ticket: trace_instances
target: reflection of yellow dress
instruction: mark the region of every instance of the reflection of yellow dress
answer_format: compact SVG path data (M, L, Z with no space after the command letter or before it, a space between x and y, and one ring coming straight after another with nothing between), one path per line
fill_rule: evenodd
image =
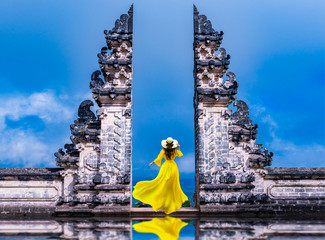
M174 160L176 156L180 157L183 156L182 152L176 149L176 155L168 160L165 154L165 150L163 148L159 155L154 161L157 165L161 167L157 177L151 181L140 181L134 186L133 197L137 199L146 204L151 205L153 209L157 212L158 209L163 209L166 214L169 214L178 210L181 206L188 198L183 192L180 185L178 168L176 163ZM165 158L165 162L161 165L162 158Z
M177 218L167 216L163 219L155 218L150 221L147 221L134 224L133 227L135 231L143 233L152 233L158 235L158 237L162 240L177 240L181 229L188 224Z

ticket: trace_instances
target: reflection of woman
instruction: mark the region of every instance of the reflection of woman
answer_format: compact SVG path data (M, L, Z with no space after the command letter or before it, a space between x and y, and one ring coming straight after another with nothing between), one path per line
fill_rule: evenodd
M154 163L161 167L159 172L157 176L154 180L150 181L140 181L134 186L133 197L139 200L144 203L151 205L153 209L157 212L158 209L162 209L167 214L177 211L181 206L188 198L183 192L180 185L179 178L179 174L177 165L174 160L176 156L180 158L183 154L180 150L180 146L177 141L170 137L160 143L163 147L158 156L154 161L149 164L149 167ZM161 162L162 158L165 158L165 162L161 165Z
M152 233L158 235L158 237L162 240L177 240L181 229L188 224L177 218L167 216L163 219L155 218L150 221L142 222L134 224L133 227L135 231L143 233Z

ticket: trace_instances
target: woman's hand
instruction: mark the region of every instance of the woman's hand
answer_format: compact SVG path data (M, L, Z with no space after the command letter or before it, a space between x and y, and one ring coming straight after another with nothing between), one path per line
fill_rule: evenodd
M177 142L177 146L178 150L180 150L180 146Z
M155 162L151 162L150 164L149 162L149 167L150 169L151 165Z

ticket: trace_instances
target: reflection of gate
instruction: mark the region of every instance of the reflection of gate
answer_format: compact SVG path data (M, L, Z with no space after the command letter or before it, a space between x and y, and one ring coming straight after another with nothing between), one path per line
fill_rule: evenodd
M262 144L255 144L257 137L257 124L253 124L250 118L247 104L241 100L235 101L238 87L235 74L229 71L230 57L224 48L219 48L223 38L223 32L215 31L206 16L200 15L194 5L194 73L195 89L194 93L195 123L195 186L194 201L196 209L184 211L181 214L210 214L214 212L256 212L262 211L279 212L301 209L316 212L324 211L325 195L325 168L270 168L273 153L264 148ZM89 108L94 105L92 101L86 100L81 103L78 112L78 118L71 126L71 143L64 146L65 150L60 149L55 153L57 165L63 168L51 169L0 169L0 202L4 212L15 209L16 213L68 213L75 212L89 214L99 213L132 214L139 214L139 210L131 209L132 171L132 73L133 5L127 14L123 14L115 23L115 27L105 33L107 47L103 47L98 55L100 70L95 71L91 76L90 88L94 99L100 108L95 115ZM237 109L234 113L227 107L233 102ZM26 202L26 198L36 200ZM154 214L146 209L145 213Z
M150 225L146 227L146 233L157 233L158 229L162 235L173 235L173 233L181 238L198 239L231 239L235 240L240 239L258 239L289 238L293 236L300 239L315 238L319 239L325 237L325 232L324 227L325 221L320 219L314 219L310 220L306 219L283 219L279 218L275 219L269 218L260 219L248 218L226 218L222 217L206 218L180 218L167 216L152 220L149 218L130 218L126 217L122 218L82 218L56 219L48 220L44 219L32 220L28 219L24 220L0 220L0 238L19 238L26 237L35 239L39 238L72 239L98 239L125 240L138 239L136 236L146 239L145 234L134 235L133 226L140 221L147 223L157 221L159 227ZM173 219L172 223L182 222L186 224L176 226L172 225L168 227L166 219Z

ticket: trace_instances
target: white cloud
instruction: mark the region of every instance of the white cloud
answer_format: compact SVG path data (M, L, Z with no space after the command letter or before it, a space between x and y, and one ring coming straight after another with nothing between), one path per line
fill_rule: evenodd
M273 165L278 167L282 166L289 167L325 167L325 158L324 160L325 152L325 146L317 144L313 144L301 146L297 146L297 145L289 141L284 140L279 138L274 135L271 143L270 144L270 150L276 154L273 158Z
M269 125L270 129L274 130L278 128L278 125L271 116L270 114L268 114L264 115L261 119L261 122L266 123Z
M60 97L56 97L53 91L48 90L41 92L32 94L28 96L18 95L0 96L1 105L0 110L0 161L5 164L9 161L11 161L11 165L27 167L35 167L44 166L49 167L55 165L53 153L61 146L49 146L43 142L41 136L44 133L35 133L28 129L23 129L24 126L14 129L8 127L5 122L6 118L16 121L28 116L36 116L43 120L46 124L63 122L71 119L75 111L68 106Z
M250 108L250 114L254 116L259 121L267 124L269 129L269 134L272 140L268 143L263 144L269 146L269 151L275 152L274 154L272 166L281 167L325 167L325 162L324 158L325 154L325 146L318 144L312 143L312 142L308 145L298 145L293 142L281 138L277 136L277 130L281 128L278 124L266 110L266 108L260 105L252 105Z
M69 119L73 116L74 111L69 107L60 99L55 96L54 92L48 90L43 92L34 93L29 96L18 95L12 96L0 97L1 106L0 107L0 129L3 129L5 127L4 120L6 117L16 121L24 117L29 116L37 116L41 119L48 122L60 122Z
M51 153L50 147L42 142L31 132L15 129L8 129L1 132L0 145L0 161L4 164L8 164L16 166L31 167L37 167L42 166L51 167L55 166L53 152Z

